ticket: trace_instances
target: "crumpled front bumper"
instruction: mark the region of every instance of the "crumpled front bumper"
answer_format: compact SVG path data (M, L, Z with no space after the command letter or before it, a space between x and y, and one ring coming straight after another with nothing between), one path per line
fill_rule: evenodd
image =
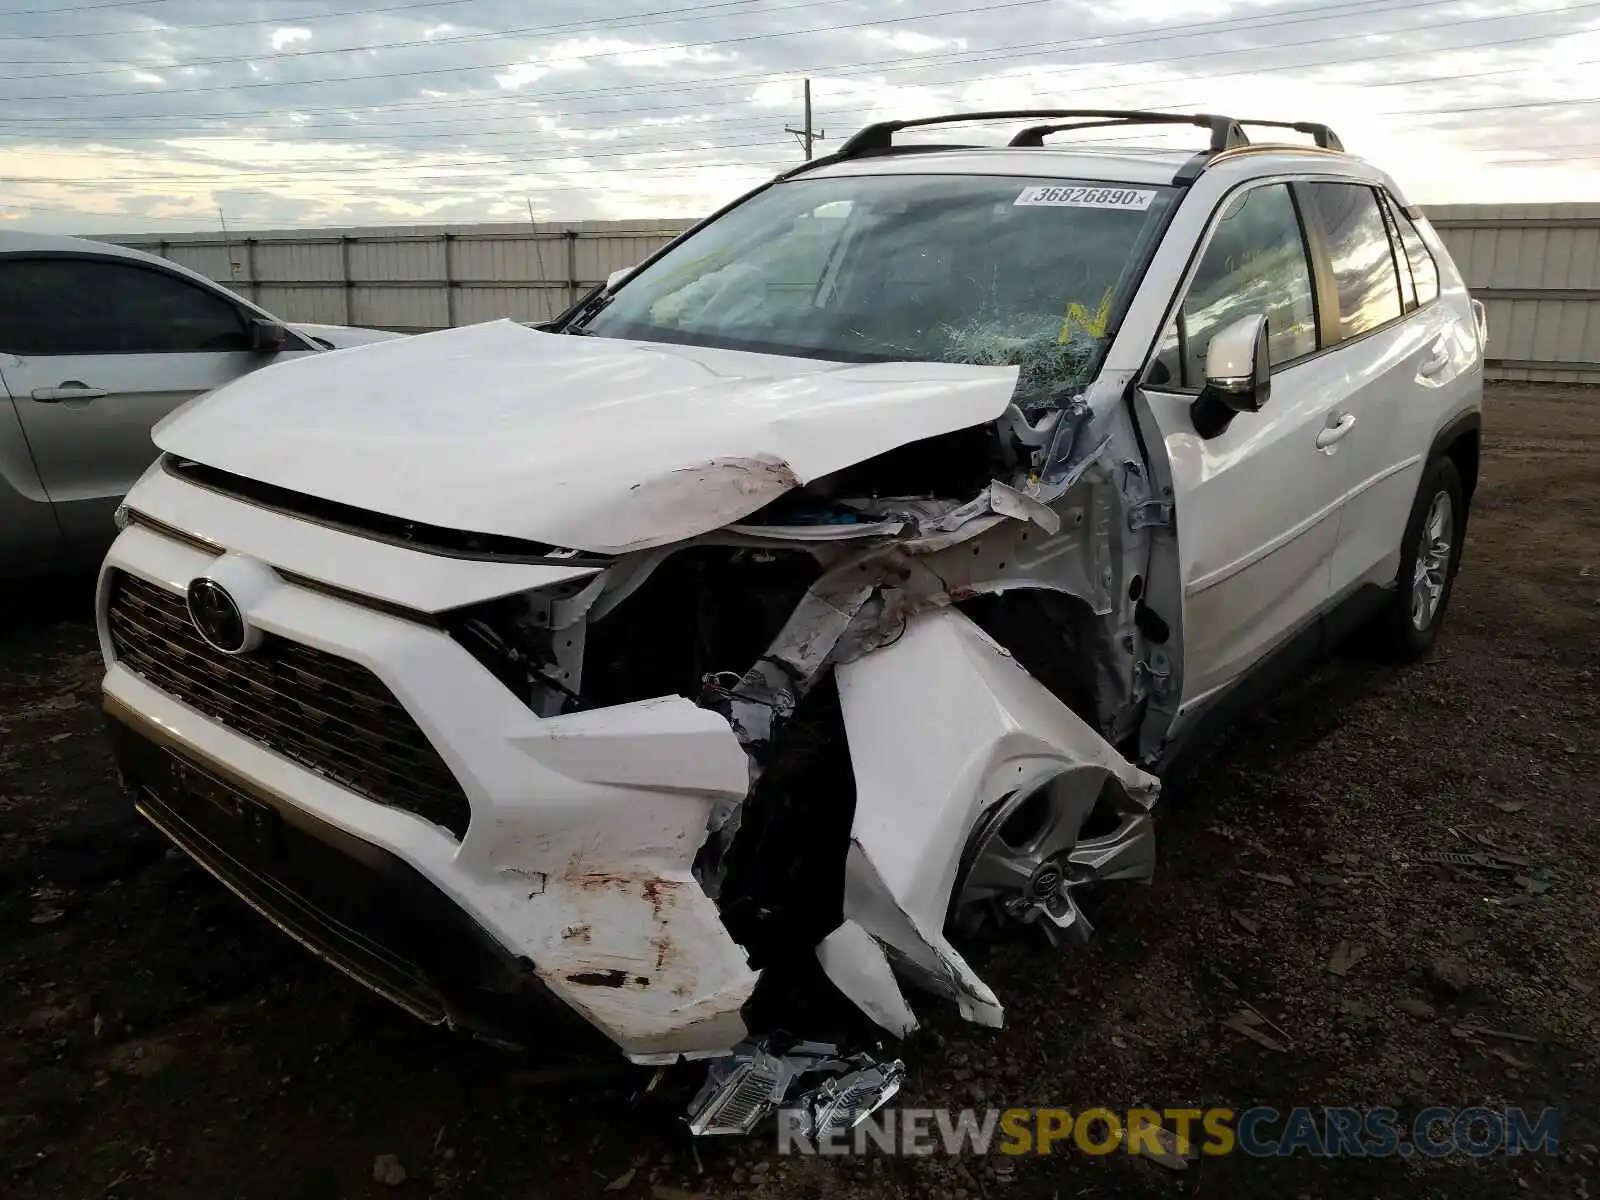
M551 1043L550 1015L562 1012L529 964L487 935L450 897L399 856L348 834L284 798L264 793L229 767L176 742L162 725L108 698L105 721L118 770L140 813L181 849L259 913L310 950L428 1024L448 1024L494 1040L532 1046ZM573 1018L563 1038L584 1025Z
M638 1063L723 1055L746 1035L741 1009L758 979L690 870L714 803L744 796L748 761L725 720L676 696L541 721L441 629L282 578L251 602L244 616L267 634L332 653L372 671L407 710L465 790L473 815L464 839L419 816L369 800L175 699L118 659L107 626L108 580L125 571L178 594L215 562L220 553L137 524L121 532L103 567L100 595L105 701L118 725L248 800L259 818L264 807L277 812L284 856L249 869L292 897L316 879L311 907L343 912L327 895L356 891L369 916L396 889L426 898L415 920L424 928L440 924L426 914L450 914L441 936L481 943L500 990L547 992L573 1009ZM226 849L237 837L217 830L223 806L204 800L204 788L182 787L140 750L130 781L159 784L163 800L146 800L146 814L204 863L200 836ZM321 947L326 957L370 984L346 951ZM447 1000L460 986L434 979L428 986ZM374 862L387 884L370 886ZM307 863L284 866L299 851Z

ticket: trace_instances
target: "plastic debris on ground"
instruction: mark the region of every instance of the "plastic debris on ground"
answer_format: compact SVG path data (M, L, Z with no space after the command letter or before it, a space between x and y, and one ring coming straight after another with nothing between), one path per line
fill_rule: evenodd
M798 1041L781 1054L771 1049L767 1040L748 1040L711 1064L704 1083L689 1106L688 1123L693 1136L748 1135L766 1118L784 1106L802 1113L797 1132L813 1140L824 1140L834 1134L854 1128L894 1097L903 1083L905 1067L899 1059L882 1064L864 1052L841 1057L833 1044Z

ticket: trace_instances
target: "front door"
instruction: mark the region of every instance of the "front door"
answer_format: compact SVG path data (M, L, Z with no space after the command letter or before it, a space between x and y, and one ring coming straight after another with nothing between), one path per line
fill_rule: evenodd
M1345 474L1342 462L1322 444L1344 380L1335 355L1322 355L1314 277L1297 202L1285 183L1249 187L1225 201L1159 356L1148 373L1143 397L1158 427L1170 467L1183 583L1183 686L1179 711L1188 710L1243 676L1256 662L1314 618L1328 600ZM1204 379L1205 354L1212 335L1241 317L1265 313L1268 319L1272 382L1270 397L1260 413L1238 413L1222 433L1203 439L1195 430L1190 410Z
M19 254L0 258L0 347L8 353L5 377L32 459L72 553L89 553L108 543L114 534L112 513L124 494L157 455L149 433L155 423L185 400L281 358L250 351L250 313L221 291L208 289L178 274L129 260L79 255Z

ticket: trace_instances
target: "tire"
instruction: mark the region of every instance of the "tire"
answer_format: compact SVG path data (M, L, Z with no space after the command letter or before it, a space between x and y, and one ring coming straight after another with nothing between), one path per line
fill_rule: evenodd
M1452 459L1442 457L1432 460L1425 471L1405 531L1395 590L1374 618L1370 630L1372 647L1390 661L1403 662L1418 660L1430 650L1443 623L1458 567L1466 528L1467 507L1461 477Z

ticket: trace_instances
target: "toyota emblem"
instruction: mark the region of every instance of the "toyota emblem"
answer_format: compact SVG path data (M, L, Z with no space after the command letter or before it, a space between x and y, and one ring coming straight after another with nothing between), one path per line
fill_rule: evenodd
M246 649L249 638L249 631L240 608L228 591L210 578L197 578L189 584L186 595L188 612L192 623L202 638L212 647L226 654L237 654Z

